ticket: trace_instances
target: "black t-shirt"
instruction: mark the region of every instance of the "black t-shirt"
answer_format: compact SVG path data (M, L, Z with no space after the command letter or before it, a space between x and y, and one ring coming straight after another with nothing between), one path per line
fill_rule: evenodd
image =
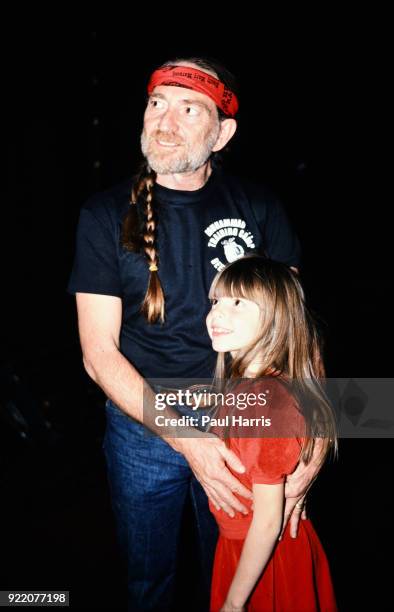
M67 289L72 294L78 292L119 296L122 300L122 322L120 338L120 351L145 378L210 378L213 373L216 356L206 329L205 318L210 308L208 293L214 275L228 263L249 252L259 252L292 266L299 267L299 244L280 203L261 187L228 175L216 168L202 188L194 191L178 191L155 184L154 197L158 219L156 244L159 257L159 277L164 290L166 319L164 323L149 324L140 313L140 307L146 292L149 276L148 263L145 255L129 252L120 245L121 224L129 205L132 180L127 181L107 191L97 194L88 200L81 210L77 232L75 261Z

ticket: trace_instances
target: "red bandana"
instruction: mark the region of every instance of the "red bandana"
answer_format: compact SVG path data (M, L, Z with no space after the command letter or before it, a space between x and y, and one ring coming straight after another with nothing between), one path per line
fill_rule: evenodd
M150 95L155 87L159 85L170 86L182 86L197 91L206 95L211 98L220 109L228 116L234 117L238 109L238 101L234 93L229 89L222 82L211 75L197 69L183 66L168 66L154 71L150 79L148 86L148 94Z

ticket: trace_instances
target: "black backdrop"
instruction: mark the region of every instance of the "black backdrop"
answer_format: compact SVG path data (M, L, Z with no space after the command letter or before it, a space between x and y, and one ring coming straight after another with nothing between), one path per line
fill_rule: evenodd
M0 530L4 544L0 588L70 589L73 607L122 605L122 585L100 446L104 423L102 396L83 371L77 333L74 301L65 291L73 254L75 228L80 206L89 195L130 176L139 160L139 143L146 82L150 71L164 60L183 55L211 55L223 61L239 77L241 89L240 122L227 164L232 171L270 185L281 197L301 239L303 250L302 274L310 304L320 317L325 334L328 374L334 377L390 377L391 342L389 337L391 304L390 241L386 198L375 175L380 149L373 135L384 127L383 59L371 58L372 42L345 31L284 32L279 23L273 32L268 22L252 27L253 18L229 27L207 24L203 31L172 27L170 15L165 22L141 23L150 33L138 40L134 29L37 27L14 28L5 45L7 106L3 116L7 169L2 206L3 315L1 361L5 383L2 395L2 412L21 382L23 414L38 413L25 439L13 422L2 420L0 461L3 502ZM343 440L338 464L327 466L311 494L310 511L330 558L342 610L358 610L362 603L378 601L379 611L391 607L389 567L383 557L390 536L391 440ZM184 555L191 562L193 543L185 528ZM52 429L47 436L40 419L42 413ZM248 35L240 43L240 30Z

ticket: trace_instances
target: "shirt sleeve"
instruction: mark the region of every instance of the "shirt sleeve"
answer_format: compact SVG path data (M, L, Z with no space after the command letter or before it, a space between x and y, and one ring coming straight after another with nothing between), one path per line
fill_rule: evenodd
M115 234L111 228L98 219L94 213L88 208L82 208L80 214L77 228L75 257L71 274L67 288L68 293L74 294L78 292L101 294L121 297L122 293Z
M269 258L282 262L290 266L299 268L300 264L301 254L300 244L297 236L289 220L285 210L281 202L275 198L269 200L264 226L261 228L263 234L266 253Z
M250 477L253 483L260 484L274 484L283 483L287 475L292 473L296 467L299 460L301 447L298 438L274 438L266 437L264 438L239 438L238 443L240 458L246 469L246 472Z
M247 407L243 412L246 418L255 419L251 421L254 425L243 430L248 433L247 437L239 437L237 442L240 459L245 466L246 471L253 483L266 484L275 484L284 482L287 475L291 474L299 462L303 438L305 434L305 420L298 410L293 396L285 386L273 377L254 381L251 387L243 387L244 391L253 391L253 398L263 391L268 402L261 406L254 402ZM266 419L270 418L270 426L262 428L259 419L263 414ZM237 428L238 432L244 428Z

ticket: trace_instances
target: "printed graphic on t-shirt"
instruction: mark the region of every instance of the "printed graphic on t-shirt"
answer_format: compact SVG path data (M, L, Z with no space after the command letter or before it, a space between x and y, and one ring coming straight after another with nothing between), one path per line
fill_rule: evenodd
M243 256L249 250L255 248L254 236L246 227L246 223L243 219L235 218L225 218L213 222L203 231L209 238L207 246L210 248L219 249L220 255L216 255L210 262L216 270L220 271L228 264Z

